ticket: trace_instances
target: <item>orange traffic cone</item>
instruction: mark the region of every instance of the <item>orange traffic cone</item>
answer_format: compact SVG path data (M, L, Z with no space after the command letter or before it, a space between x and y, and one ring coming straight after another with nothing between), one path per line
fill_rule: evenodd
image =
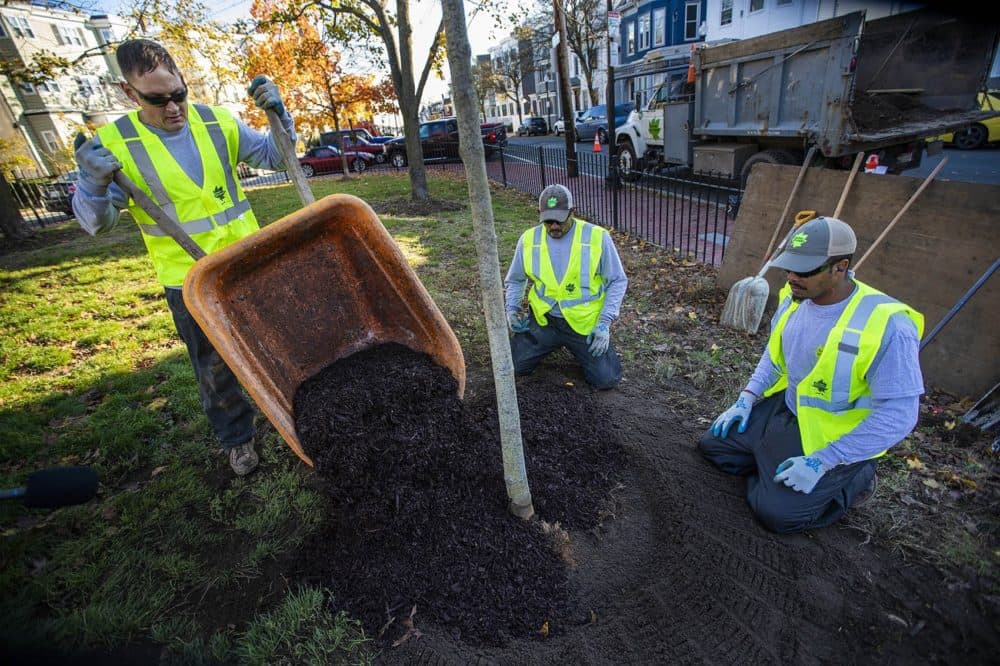
M593 152L597 153L601 152L601 147L599 135L599 132L595 132L593 148Z

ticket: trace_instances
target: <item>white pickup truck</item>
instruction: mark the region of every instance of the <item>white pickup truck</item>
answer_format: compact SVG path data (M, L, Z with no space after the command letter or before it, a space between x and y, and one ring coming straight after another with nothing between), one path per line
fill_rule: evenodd
M639 171L674 165L745 180L755 163L798 164L809 147L816 145L824 166L848 167L859 150L876 156L890 174L919 166L927 139L998 114L981 111L976 94L984 87L997 46L998 25L985 21L976 22L923 9L866 22L862 11L754 38L698 47L687 60L665 62L666 81L654 92L645 108L633 112L625 124L618 127L615 136L621 173L629 179L640 177ZM688 83L689 64L693 65L694 83ZM617 75L630 76L626 67Z

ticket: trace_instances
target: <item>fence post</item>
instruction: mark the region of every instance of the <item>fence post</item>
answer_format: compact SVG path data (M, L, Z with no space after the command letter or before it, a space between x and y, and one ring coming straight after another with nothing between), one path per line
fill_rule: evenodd
M539 159L539 163L541 176L542 190L547 186L545 172L544 155L543 148L540 144L538 147Z
M500 162L501 166L502 180L504 187L508 187L505 165L505 152L503 147L501 146L499 150L500 154Z

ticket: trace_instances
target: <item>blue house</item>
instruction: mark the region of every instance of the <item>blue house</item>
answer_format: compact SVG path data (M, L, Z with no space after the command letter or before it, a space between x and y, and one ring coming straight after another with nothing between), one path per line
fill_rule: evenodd
M707 0L628 0L617 7L621 14L619 42L620 48L619 65L626 65L657 56L657 51L676 52L685 46L704 41L705 23L707 16ZM615 89L617 94L624 94L626 99L637 100L644 104L653 88L661 82L663 76L646 76L625 81Z

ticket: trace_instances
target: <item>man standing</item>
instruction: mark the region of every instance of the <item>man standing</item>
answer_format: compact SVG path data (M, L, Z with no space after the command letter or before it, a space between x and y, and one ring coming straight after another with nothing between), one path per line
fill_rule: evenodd
M610 325L618 316L628 282L613 240L606 229L575 218L572 192L562 185L556 184L545 188L540 195L538 205L540 224L525 231L519 240L505 281L507 319L513 335L511 345L515 374L522 375L531 373L543 357L565 346L581 365L586 381L597 389L610 389L620 382L622 371L620 360L610 340ZM530 315L519 313L526 287Z
M120 209L127 207L142 235L178 331L186 345L195 372L205 413L236 474L245 475L257 468L258 456L254 448L254 411L241 392L240 385L187 310L180 289L194 259L112 182L114 173L120 169L155 201L208 254L255 232L259 227L235 173L239 162L268 169L284 168L284 161L272 137L253 132L226 109L187 103L188 89L172 57L159 43L137 38L120 44L116 58L125 79L121 89L140 108L99 129L95 138L78 144L75 155L80 175L72 205L79 224L92 235L106 231L117 225ZM258 107L275 111L294 142L294 124L283 105L277 86L267 77L257 76L248 88Z
M924 317L912 308L855 279L849 268L857 245L854 231L839 219L820 217L805 223L771 265L787 270L788 281L779 296L779 305L772 319L770 340L751 379L737 401L717 419L699 442L703 455L724 472L747 476L747 500L754 514L768 529L785 534L831 525L852 506L871 497L876 483L875 460L904 438L916 425L923 386L918 356Z

